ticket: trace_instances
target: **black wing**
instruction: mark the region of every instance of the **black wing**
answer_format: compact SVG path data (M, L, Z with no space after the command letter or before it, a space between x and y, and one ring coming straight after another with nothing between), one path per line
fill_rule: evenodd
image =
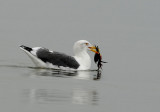
M62 53L56 52L50 52L48 49L42 48L38 50L36 54L38 55L36 56L42 60L42 61L52 63L54 65L60 66L73 68L76 69L80 66L79 63L75 60L76 59L72 57Z

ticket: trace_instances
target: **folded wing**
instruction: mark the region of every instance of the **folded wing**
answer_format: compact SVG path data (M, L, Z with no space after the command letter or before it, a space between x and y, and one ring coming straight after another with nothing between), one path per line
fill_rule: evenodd
M71 68L76 69L80 66L78 62L76 61L74 57L70 56L67 55L59 52L52 52L45 48L43 48L39 49L36 53L37 57L42 60L42 61L46 63L47 62L57 66L60 67L60 66L67 67Z

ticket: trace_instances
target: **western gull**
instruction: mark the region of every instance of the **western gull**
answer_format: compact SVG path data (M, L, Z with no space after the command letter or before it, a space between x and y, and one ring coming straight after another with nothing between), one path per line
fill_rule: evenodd
M91 59L88 53L87 52L88 50L92 51L96 53L95 48L95 47L90 44L87 40L80 40L76 42L75 43L73 47L74 55L75 56L70 56L66 54L54 51L52 51L43 47L35 47L31 48L23 45L20 46L20 50L21 48L31 59L35 65L36 67L45 68L63 69L72 70L89 70L91 66Z

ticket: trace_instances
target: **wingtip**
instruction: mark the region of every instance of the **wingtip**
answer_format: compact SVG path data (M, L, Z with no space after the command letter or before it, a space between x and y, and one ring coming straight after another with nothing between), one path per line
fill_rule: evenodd
M24 45L21 45L18 47L23 48L24 48Z
M22 49L29 51L29 52L32 51L32 48L22 45L19 46L21 50Z

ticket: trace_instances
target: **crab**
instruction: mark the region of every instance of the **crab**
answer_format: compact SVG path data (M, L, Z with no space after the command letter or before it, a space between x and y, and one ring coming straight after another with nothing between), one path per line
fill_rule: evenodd
M104 61L102 61L102 55L100 53L99 47L95 45L94 47L95 47L94 53L95 52L94 58L94 62L97 64L98 70L101 69L102 69L103 64L101 63L108 63ZM93 51L93 50L92 49L92 51Z

